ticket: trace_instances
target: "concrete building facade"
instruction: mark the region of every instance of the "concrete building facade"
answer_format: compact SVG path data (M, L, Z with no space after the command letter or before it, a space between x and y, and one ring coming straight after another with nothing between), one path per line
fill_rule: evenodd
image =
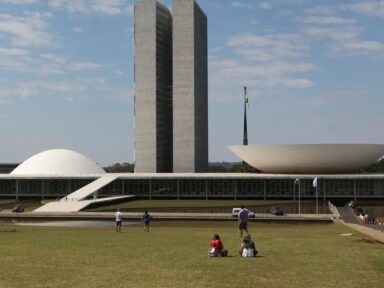
M134 7L134 16L135 66L134 70L135 94L134 98L135 130L134 151L135 159L135 172L146 172L150 173L165 172L172 172L173 159L172 148L173 143L172 138L173 125L172 116L172 16L170 12L167 8L156 1L152 0L138 1Z
M135 7L135 135L135 172L155 173L160 172L205 172L208 168L208 112L207 37L207 17L197 3L193 0L173 0L173 17L166 7L154 0L142 0L136 2Z
M316 174L284 174L234 173L106 173L95 162L78 152L62 149L54 149L41 152L27 159L9 174L0 174L0 198L47 198L68 197L74 203L80 199L84 199L93 193L100 200L111 201L111 197L132 196L143 199L160 199L164 198L183 199L197 198L202 199L218 199L222 198L241 199L274 199L297 200L299 196L303 199L315 199L316 195L325 202L334 199L346 199L343 201L366 199L373 200L384 199L384 174ZM315 193L313 185L314 177L317 177L317 193ZM368 150L372 149L367 145ZM344 167L348 169L348 164Z
M207 64L207 17L197 3L193 0L173 0L173 117L174 121L173 134L173 166L174 172L207 172L208 164L208 87Z
M152 174L130 173L122 174L113 174L116 178L98 191L98 197L126 196L134 195L139 199L220 199L224 198L233 199L272 199L297 200L300 193L301 199L315 200L316 195L312 186L314 175L283 175L238 173L240 174L222 173L156 173ZM75 175L20 175L0 174L0 198L52 198L63 197L99 179L102 175L87 175L83 174ZM339 174L335 175L318 175L318 197L325 202L333 199L358 200L362 199L369 200L384 199L384 174ZM293 185L296 178L300 179L299 185Z

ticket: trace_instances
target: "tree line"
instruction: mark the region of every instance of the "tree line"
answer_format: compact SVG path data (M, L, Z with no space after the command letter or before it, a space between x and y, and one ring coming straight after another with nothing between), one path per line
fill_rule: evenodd
M244 162L210 162L208 168L207 172L212 173L259 173L259 171L251 166ZM102 168L108 173L134 173L134 163L123 162L125 163L116 163L112 165L104 167Z

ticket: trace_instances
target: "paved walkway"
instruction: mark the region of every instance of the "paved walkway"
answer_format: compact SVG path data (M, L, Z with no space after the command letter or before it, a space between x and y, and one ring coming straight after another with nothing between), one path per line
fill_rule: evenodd
M380 231L357 224L353 224L347 223L344 222L344 226L345 225L364 234L369 236L383 243L384 243L384 233Z
M102 219L114 219L115 212L69 212L63 213L45 212L37 213L33 212L17 213L13 213L9 211L2 211L0 214L0 219L37 219L41 220L56 219ZM255 218L250 219L250 221L273 222L287 222L291 221L298 222L332 222L332 214L290 214L282 216L276 216L269 214L257 214ZM236 218L232 217L230 213L176 213L152 212L151 215L154 219L165 220L221 220L236 221ZM124 216L124 219L141 219L143 212L123 212Z
M360 223L356 218L350 211L348 208L344 207L337 207L337 208L342 219L345 223L356 224L360 224Z
M347 226L351 228L369 236L384 243L384 225L365 224L358 220L354 214L348 208L344 207L337 207L338 210L342 219L342 223Z
M370 224L363 223L358 216L356 216L350 208L346 207L339 207L337 208L344 222L351 224L358 224L365 227L383 232L384 232L384 225Z

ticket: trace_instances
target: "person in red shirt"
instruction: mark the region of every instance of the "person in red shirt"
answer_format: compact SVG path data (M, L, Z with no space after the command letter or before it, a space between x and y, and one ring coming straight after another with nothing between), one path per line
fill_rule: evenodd
M218 234L214 234L212 241L210 243L210 247L209 256L216 257L223 257L227 256L228 252L229 251L225 250L222 242Z

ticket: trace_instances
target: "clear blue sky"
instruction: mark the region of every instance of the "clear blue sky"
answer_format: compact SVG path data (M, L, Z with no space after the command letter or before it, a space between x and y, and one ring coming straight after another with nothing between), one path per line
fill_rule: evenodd
M257 1L253 0L198 0L207 15L209 39L209 161L239 161L226 147L242 143L243 107L243 85L247 86L250 100L248 128L249 142L257 144L290 143L384 143L383 125L384 83L384 1L286 0ZM55 148L73 149L104 165L133 160L133 0L0 0L0 162L19 162L43 150ZM159 1L171 8L171 1Z

